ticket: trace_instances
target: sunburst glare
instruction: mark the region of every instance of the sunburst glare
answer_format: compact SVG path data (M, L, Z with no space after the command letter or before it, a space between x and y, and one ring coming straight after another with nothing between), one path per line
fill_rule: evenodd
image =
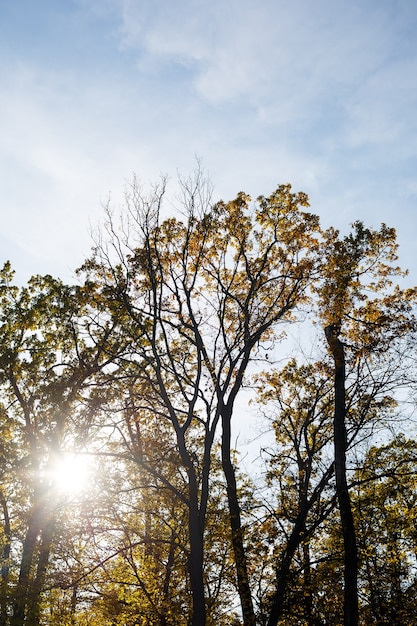
M50 478L56 490L63 493L72 494L76 494L86 489L92 472L91 461L87 456L79 454L64 454L54 463L50 470Z

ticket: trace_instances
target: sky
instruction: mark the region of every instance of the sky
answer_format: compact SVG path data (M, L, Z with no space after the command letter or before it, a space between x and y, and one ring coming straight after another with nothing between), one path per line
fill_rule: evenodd
M231 199L241 190L255 197L271 193L278 184L290 182L295 190L309 193L312 211L320 215L324 226L334 225L344 232L356 218L375 228L382 222L397 228L400 246L400 261L417 283L417 4L411 0L171 0L0 0L0 236L1 262L10 260L20 282L37 273L49 273L71 282L76 267L88 256L92 244L91 232L103 217L103 206L110 199L115 209L123 205L123 191L135 173L146 187L165 173L174 181L178 172L188 176L200 159L214 186L214 199Z

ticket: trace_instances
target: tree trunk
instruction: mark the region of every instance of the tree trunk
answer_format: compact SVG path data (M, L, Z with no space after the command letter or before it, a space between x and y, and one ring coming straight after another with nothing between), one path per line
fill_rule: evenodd
M160 622L159 626L168 626L168 622L169 608L168 604L169 600L169 590L171 581L171 577L174 564L175 560L175 533L173 529L171 535L171 540L169 546L169 550L163 587L162 591L163 599L163 603L162 614L160 618Z
M286 589L287 591L288 578L292 561L295 553L301 542L301 532L304 527L304 522L301 524L296 524L290 536L284 553L281 559L280 566L277 575L277 580L276 587L269 613L267 626L276 626L282 614L284 606Z
M246 551L244 546L243 535L243 531L241 521L241 511L239 503L236 477L234 468L231 457L231 412L228 407L224 407L222 414L222 466L226 481L233 552L236 569L238 589L241 605L244 626L256 626L256 620L252 600L247 567Z
M2 558L2 564L0 576L1 579L0 584L0 626L6 626L8 622L7 612L8 606L8 596L9 563L11 544L11 531L9 514L6 500L2 492L0 490L0 503L3 510L4 524L4 544Z
M44 586L47 568L52 544L55 531L55 517L52 513L49 519L44 526L42 530L42 539L39 551L36 575L32 582L28 596L29 600L26 619L25 626L39 626L40 621L41 597Z
M203 544L203 532L201 527L198 503L198 488L196 479L193 471L189 471L189 533L190 551L188 561L188 566L192 596L192 626L205 626L206 622L206 614L203 570L203 557L204 553Z
M275 590L269 610L270 611L267 626L277 626L279 620L282 616L290 571L292 561L297 550L306 536L306 522L308 514L315 503L319 500L320 496L327 485L334 471L334 464L332 463L325 472L309 498L306 490L304 494L305 501L300 503L300 509L289 537L287 543L285 550L276 573L276 585Z
M344 549L344 626L358 626L358 594L357 585L358 565L357 546L355 530L346 472L346 457L347 439L345 419L346 415L345 368L345 354L344 347L339 338L340 330L339 325L332 325L325 328L325 334L334 363L335 368L334 375L334 389L335 393L334 412L334 445L336 490L341 522L343 535Z
M25 623L26 609L28 601L31 577L31 572L33 565L35 551L41 526L40 521L42 516L42 512L38 504L34 510L29 523L24 542L18 582L15 590L13 606L13 613L10 622L10 626L21 626Z
M178 448L188 476L188 519L189 541L188 570L190 578L190 585L192 597L192 609L191 626L205 626L206 622L206 613L204 579L204 553L203 532L204 524L199 504L199 491L196 473L191 459L186 447L183 431L178 431L177 436Z
M24 541L18 582L14 593L13 612L10 621L10 626L39 626L40 598L43 588L55 527L55 515L48 511L47 494L48 486L41 485L35 490L33 507Z

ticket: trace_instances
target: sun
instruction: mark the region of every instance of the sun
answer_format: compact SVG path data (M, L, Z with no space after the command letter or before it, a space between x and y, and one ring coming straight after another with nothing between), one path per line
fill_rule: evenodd
M92 470L90 460L87 456L80 454L72 454L64 453L55 462L50 469L50 479L56 490L62 493L69 494L76 494L85 490L91 477Z

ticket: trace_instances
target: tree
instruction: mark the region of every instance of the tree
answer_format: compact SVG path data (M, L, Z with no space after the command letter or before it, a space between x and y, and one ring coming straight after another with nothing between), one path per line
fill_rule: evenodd
M416 297L416 289L402 289L397 285L393 286L393 278L405 275L394 263L397 259L396 231L383 225L379 230L368 229L360 222L354 222L352 233L341 239L338 232L331 229L327 234L325 263L323 269L323 282L318 289L320 313L329 350L334 363L334 447L336 490L343 533L345 561L344 566L344 622L346 626L355 626L358 622L358 603L357 580L358 564L357 541L348 484L346 461L347 444L346 419L348 408L346 391L347 377L346 370L347 350L353 360L365 359L369 362L373 358L389 351L393 343L410 331L416 325L412 310L412 304Z
M417 481L417 446L415 441L400 435L384 445L371 447L367 454L363 466L357 470L352 491L353 508L358 530L359 574L361 596L366 598L363 609L364 621L381 625L402 626L414 622L417 593L416 546L417 542Z
M358 623L358 585L364 619L378 621L408 619L414 602L414 486L408 475L415 469L411 443L364 453L377 427L387 425L396 408L396 391L407 382L400 353L415 327L413 309L417 292L393 284L403 274L396 266L395 232L383 226L375 232L356 222L347 238L332 229L323 235L317 217L308 212L308 198L285 184L254 202L243 192L230 202L212 203L210 189L199 170L194 178L180 181L180 206L175 217L164 218L165 179L146 196L134 180L119 223L108 208L107 235L99 234L93 254L80 270L81 285L71 287L49 276L32 278L24 288L13 285L10 265L4 266L0 284L0 505L1 529L0 626L74 625L237 626L341 623L343 602L345 624ZM239 469L239 452L231 445L255 375L263 415L268 415L275 439L268 448L267 483L254 485ZM86 498L65 498L55 482L54 467L60 456L69 451L91 455L98 470ZM314 360L287 358L282 340L288 325L300 320L318 322L323 330ZM368 520L375 520L381 537L373 542ZM387 571L399 581L395 586L384 573L380 558L388 562ZM270 500L260 501L263 486Z
M300 569L304 572L305 582L302 593L296 592L298 619L304 610L307 618L311 622L311 591L308 584L310 563L309 544L319 527L335 507L332 480L334 473L334 465L328 449L332 439L331 422L333 396L331 382L331 370L325 361L300 365L292 358L287 365L280 370L275 369L266 372L257 378L258 398L272 421L276 443L268 449L268 461L267 484L276 503L268 515L273 521L274 543L273 566L275 577L272 588L268 590L269 600L267 604L267 625L279 624L285 615L289 620L291 588L291 576L294 580L294 563L298 553L302 554L303 562ZM300 585L298 575L294 586Z
M328 566L340 553L326 542L329 527L336 536L339 531L339 525L333 511L335 506L334 463L332 449L333 432L332 425L334 405L333 371L331 359L325 356L324 360L298 365L294 358L280 370L274 368L257 377L259 397L263 411L272 422L276 443L267 449L270 529L265 539L272 538L274 547L273 561L276 574L275 583L268 588L269 600L269 624L296 622L303 616L308 624L321 624L323 619L339 625L342 618L337 596L331 589L337 576L335 567ZM374 362L375 367L370 371L364 359L350 363L354 369L348 369L346 395L349 409L346 418L347 452L355 456L358 467L365 462L361 450L378 425L390 424L396 405L391 393L398 384L398 362L396 374L391 359L383 366ZM326 598L332 597L331 608L328 602L318 601L319 597Z
M130 369L142 384L141 406L145 411L156 412L172 429L181 464L187 472L187 495L183 497L189 512L189 570L193 601L193 624L204 625L206 618L204 583L204 531L209 491L211 455L219 421L222 428L221 455L226 484L234 559L245 626L255 624L235 470L231 454L231 428L235 405L250 363L277 338L280 325L291 320L296 308L303 303L318 261L318 219L301 209L309 204L305 195L292 193L289 185L280 186L270 197L261 197L253 210L248 196L241 192L233 202L211 205L207 189L199 171L196 178L182 183L184 222L174 218L161 222L159 216L166 185L155 189L151 198L145 198L135 182L128 198L124 232L118 233L111 215L109 225L112 249L100 243L93 258L84 267L89 280L96 283L99 298L107 300L110 313L122 326L131 343Z
M107 351L112 328L104 322L99 332L91 333L90 309L82 289L68 286L50 276L32 278L26 287L20 288L12 284L13 274L10 265L6 264L1 272L0 293L0 380L2 429L14 446L13 455L9 460L11 475L8 481L8 494L2 492L2 505L4 517L4 534L7 539L3 551L5 557L2 596L2 620L9 613L8 600L12 597L12 615L9 622L13 626L35 626L40 622L41 598L56 528L57 515L63 502L54 484L53 469L62 452L69 445L72 452L85 443L95 406L94 394L89 387L89 380L110 362ZM9 576L7 559L12 546L14 554L20 552L20 568L14 587ZM19 519L19 526L14 530L9 521L12 516ZM13 490L17 493L8 501ZM17 546L20 541L22 545L20 551Z

